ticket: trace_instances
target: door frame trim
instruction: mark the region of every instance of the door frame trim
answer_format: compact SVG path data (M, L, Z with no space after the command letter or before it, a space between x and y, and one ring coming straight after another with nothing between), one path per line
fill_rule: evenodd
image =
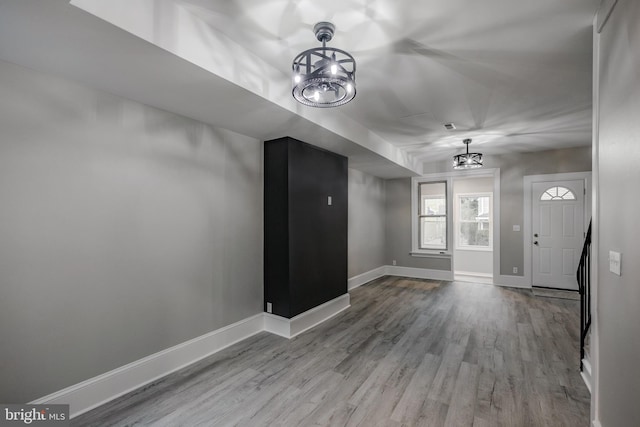
M584 211L583 232L586 232L591 214L591 187L592 175L591 171L585 171L583 172L578 172L536 175L528 175L523 177L524 203L523 245L524 251L524 280L529 286L533 286L532 267L532 240L531 236L532 232L532 187L534 183L538 183L573 180L583 180L585 189L584 202Z

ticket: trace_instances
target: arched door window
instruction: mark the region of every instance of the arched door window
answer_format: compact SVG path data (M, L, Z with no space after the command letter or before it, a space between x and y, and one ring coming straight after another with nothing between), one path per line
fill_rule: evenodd
M554 186L544 191L539 200L546 201L574 200L577 200L573 192L567 188L559 186Z

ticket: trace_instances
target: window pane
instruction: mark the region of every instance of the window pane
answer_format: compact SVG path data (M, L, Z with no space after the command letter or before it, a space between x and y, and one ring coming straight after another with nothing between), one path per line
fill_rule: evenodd
M446 200L444 197L432 196L426 196L423 200L423 206L422 215L446 215Z
M420 215L446 215L446 182L438 182L436 183L422 183L419 187L420 211Z
M478 217L484 219L488 221L490 212L490 199L487 195L482 197L478 197Z
M420 248L423 249L427 248L440 249L446 249L446 236L447 232L446 227L446 217L422 217L420 220Z
M460 219L463 221L475 221L478 214L478 197L460 197Z
M479 247L490 247L490 232L491 198L489 195L483 196L470 195L466 196L459 196L458 200L459 206L459 212L458 245L462 247L470 246Z
M546 201L551 200L576 200L576 198L572 191L564 187L551 187L544 192L541 197L540 200Z
M476 222L460 223L460 246L474 246L489 247L490 225L488 221Z
M460 196L460 219L463 221L470 221L487 220L488 222L490 211L490 198L487 196L476 197L478 196Z

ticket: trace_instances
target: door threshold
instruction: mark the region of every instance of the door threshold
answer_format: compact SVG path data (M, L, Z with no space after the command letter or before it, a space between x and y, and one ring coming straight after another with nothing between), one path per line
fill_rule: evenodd
M580 294L574 291L562 289L558 289L539 287L533 287L532 290L534 296L539 297L556 298L561 299L565 299L579 301L580 299Z
M548 286L534 285L533 284L532 289L551 290L563 291L570 292L579 292L579 290L577 289L571 289L554 287Z

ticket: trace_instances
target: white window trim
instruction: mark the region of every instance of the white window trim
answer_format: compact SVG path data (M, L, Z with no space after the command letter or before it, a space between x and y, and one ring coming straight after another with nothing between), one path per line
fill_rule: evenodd
M412 227L412 246L410 254L413 256L431 256L440 257L445 256L449 257L452 253L452 245L451 214L453 206L452 199L452 181L450 177L432 178L426 176L421 177L412 178L411 189L411 211L412 217L411 221ZM418 198L419 185L423 183L437 183L442 182L446 183L446 206L447 212L446 216L447 232L447 249L423 249L419 248L419 241L418 237L419 231L419 222L420 202Z
M493 210L494 212L493 203L493 192L475 192L473 193L455 193L456 204L455 205L453 226L455 227L454 234L454 249L457 250L470 251L493 252ZM488 197L489 199L490 212L489 219L489 246L460 245L460 235L459 226L462 221L460 218L460 197Z

